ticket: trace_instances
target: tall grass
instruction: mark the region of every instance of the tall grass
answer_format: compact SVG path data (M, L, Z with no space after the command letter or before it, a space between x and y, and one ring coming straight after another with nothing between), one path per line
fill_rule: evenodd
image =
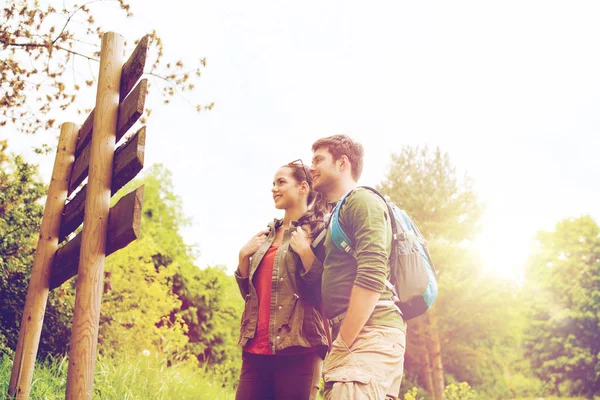
M141 355L137 357L122 357L118 359L99 358L95 366L94 399L124 399L155 399L159 400L182 399L204 399L223 400L234 399L235 393L231 387L223 387L219 378L209 371L190 363L180 363L167 367L164 362L156 357ZM49 400L64 399L66 388L66 382L68 361L65 357L60 359L49 359L37 365L34 374L31 392L31 399ZM0 398L7 398L8 388L12 366L12 359L5 354L0 360Z

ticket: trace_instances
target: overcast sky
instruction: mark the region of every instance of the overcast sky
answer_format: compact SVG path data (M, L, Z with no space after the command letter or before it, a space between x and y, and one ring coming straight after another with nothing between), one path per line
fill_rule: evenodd
M94 6L105 30L118 31L130 42L155 29L163 39L167 58L182 59L189 64L205 56L208 64L189 101L215 104L213 111L197 114L183 99L161 108L159 91L150 92L153 112L148 122L146 163L163 163L173 174L176 193L182 198L185 214L193 219L193 225L182 232L188 244L196 243L201 253L198 266L224 264L232 272L236 267L239 248L279 212L273 208L270 187L276 167L298 158L311 160L310 144L320 137L345 132L365 146L365 168L360 184L377 185L389 169L390 155L405 145L428 145L449 153L460 174L469 174L486 209L479 245L492 276L514 276L525 261L530 240L538 229L550 229L562 218L587 214L600 218L599 164L600 128L600 2L505 1L495 2L304 1L300 2L250 1L131 1L134 18L127 20L114 16L109 7ZM9 136L11 150L27 154L34 139L17 137L0 129L0 136ZM49 179L51 162L42 162L42 174Z

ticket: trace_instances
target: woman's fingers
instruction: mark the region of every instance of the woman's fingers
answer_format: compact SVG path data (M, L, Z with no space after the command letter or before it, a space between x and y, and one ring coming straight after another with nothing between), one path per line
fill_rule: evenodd
M269 232L269 230L268 229L265 229L261 230L258 234L257 232L256 237L260 237L268 234Z

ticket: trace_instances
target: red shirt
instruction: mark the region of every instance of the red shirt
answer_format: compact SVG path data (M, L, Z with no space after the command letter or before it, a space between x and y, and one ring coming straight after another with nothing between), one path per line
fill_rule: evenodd
M243 350L253 354L259 354L268 355L273 354L269 342L269 328L272 285L272 277L274 260L278 246L271 246L262 259L253 277L253 281L257 292L258 300L258 317L257 330L254 338L249 339Z

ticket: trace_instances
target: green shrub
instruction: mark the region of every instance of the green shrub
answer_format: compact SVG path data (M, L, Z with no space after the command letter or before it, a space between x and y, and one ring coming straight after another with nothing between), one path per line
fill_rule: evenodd
M462 382L457 384L453 383L445 387L444 394L444 398L447 400L478 400L478 395L470 386L467 382Z
M418 395L419 391L419 388L414 386L404 394L403 400L420 400L423 398Z

